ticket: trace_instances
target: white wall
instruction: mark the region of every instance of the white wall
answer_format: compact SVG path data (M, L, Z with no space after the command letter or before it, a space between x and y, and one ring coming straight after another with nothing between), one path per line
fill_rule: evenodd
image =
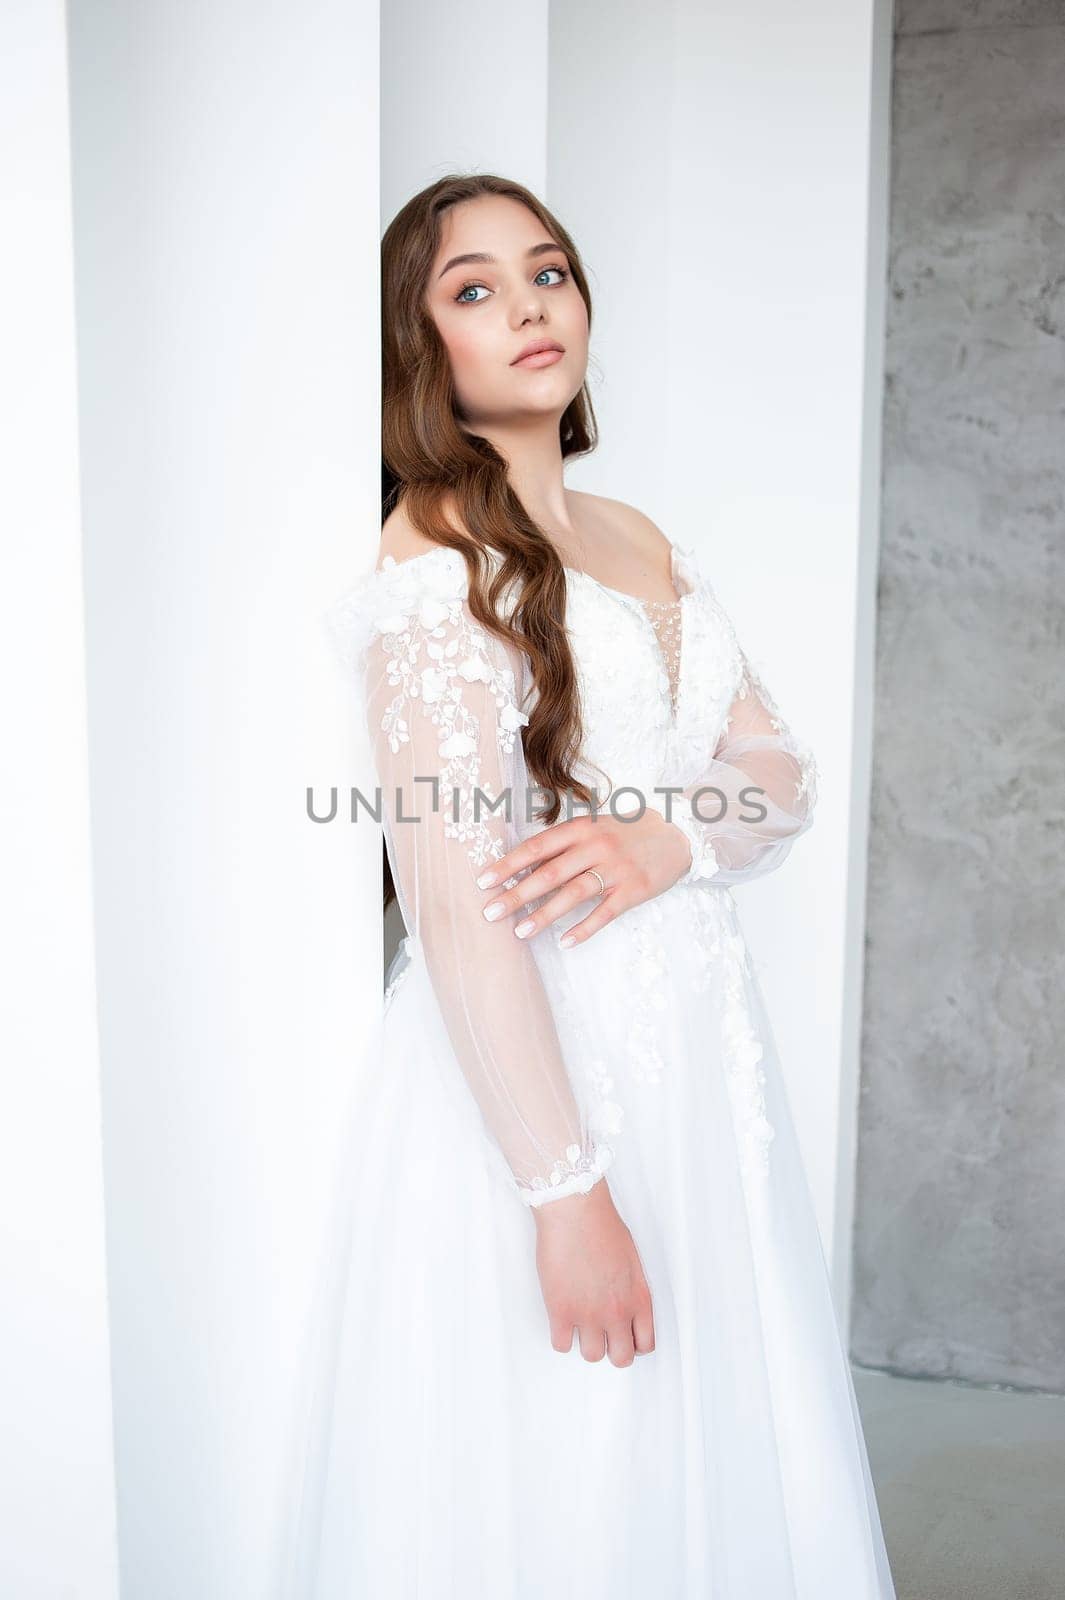
M883 273L873 261L871 308L867 286L867 222L887 188L881 149L870 172L871 101L887 80L891 42L881 29L873 79L873 0L826 0L799 8L785 0L647 6L569 0L552 8L548 199L575 233L597 289L592 348L602 382L593 392L603 435L599 452L572 472L571 482L639 504L673 537L692 544L787 719L815 750L823 777L818 820L781 871L736 893L770 1007L842 1321L848 1308L864 869L871 703L870 661L875 574L876 504L864 494L879 428L879 340L870 343L873 381L867 382L866 320L877 315Z
M13 0L0 11L0 184L4 197L5 246L0 269L0 393L2 573L0 584L0 669L5 709L0 776L4 823L0 836L2 1114L0 1136L0 1593L15 1600L118 1600L118 1579L100 1114L100 1066L95 1008L82 582L78 494L78 453L65 26L63 7Z
M72 0L71 70L92 790L122 1591L136 1600L262 1600L271 1593L279 1530L293 1491L293 1438L306 1372L303 1342L345 1085L367 1036L359 1023L380 1000L380 942L377 840L306 820L305 787L348 781L347 705L318 618L375 546L378 521L378 48L376 6L342 0L265 8L244 0L185 7L162 0Z

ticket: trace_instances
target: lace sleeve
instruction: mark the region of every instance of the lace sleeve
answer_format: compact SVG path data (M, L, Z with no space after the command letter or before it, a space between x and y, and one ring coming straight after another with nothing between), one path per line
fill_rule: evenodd
M591 1188L608 1167L614 1151L594 1137L574 1086L533 951L513 934L517 918L489 924L482 913L489 897L476 886L477 875L519 841L515 825L528 788L520 730L528 720L515 700L524 658L477 622L466 603L465 563L457 552L441 548L400 563L389 560L363 584L356 602L329 615L345 659L363 683L389 860L409 938L420 943L457 1064L481 1111L486 1131L505 1156L522 1202L534 1206Z
M762 876L782 863L797 838L812 825L818 790L817 764L811 751L793 735L757 672L736 642L731 622L715 600L714 605L732 645L738 672L738 682L714 752L694 782L672 798L664 814L684 832L691 849L691 864L681 881L728 887Z

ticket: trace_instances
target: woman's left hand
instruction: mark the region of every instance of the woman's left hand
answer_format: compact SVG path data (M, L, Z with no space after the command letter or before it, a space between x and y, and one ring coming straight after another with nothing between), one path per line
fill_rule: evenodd
M500 920L548 894L551 899L514 928L517 937L528 938L547 928L575 906L599 896L591 913L568 930L563 945L585 942L624 911L657 896L677 882L690 866L691 850L683 831L650 807L641 817L627 820L608 813L576 817L552 825L514 847L477 878L479 888L492 888L525 868L533 869L514 887L494 896L482 910L489 920ZM602 889L591 868L600 874L606 887Z

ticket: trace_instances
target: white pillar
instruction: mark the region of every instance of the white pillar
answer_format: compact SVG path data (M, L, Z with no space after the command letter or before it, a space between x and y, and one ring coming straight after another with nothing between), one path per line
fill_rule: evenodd
M72 0L71 66L94 844L122 1578L129 1595L265 1600L295 1476L291 1422L302 1401L304 1338L346 1085L365 1039L360 1022L380 1000L380 844L370 829L314 826L305 815L305 788L350 781L348 707L318 616L376 549L379 521L377 8L367 0L265 7L243 0L188 7L159 0Z
M65 17L62 5L13 0L0 12L0 184L4 196L5 234L0 302L0 426L5 463L0 482L3 566L0 584L0 666L5 710L2 749L2 909L0 1189L0 1594L28 1600L76 1594L80 1600L118 1600L118 1577L100 1112L100 1063L96 1019L78 454Z
M413 194L449 172L493 173L515 179L542 195L546 179L548 99L548 0L492 8L489 26L481 16L459 13L432 0L392 0L382 11L381 68L382 228Z

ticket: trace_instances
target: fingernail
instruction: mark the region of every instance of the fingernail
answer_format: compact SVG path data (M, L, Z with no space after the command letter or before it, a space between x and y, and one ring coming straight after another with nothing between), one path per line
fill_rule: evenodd
M490 871L485 871L477 880L477 886L485 889L494 885L497 881L497 877L495 873Z
M490 922L494 921L504 914L504 907L502 902L496 901L484 908L483 915Z
M533 919L527 919L516 926L514 931L517 938L524 938L534 931L535 925Z
M571 935L567 934L560 941L560 947L564 949L572 947L576 942L575 937Z

